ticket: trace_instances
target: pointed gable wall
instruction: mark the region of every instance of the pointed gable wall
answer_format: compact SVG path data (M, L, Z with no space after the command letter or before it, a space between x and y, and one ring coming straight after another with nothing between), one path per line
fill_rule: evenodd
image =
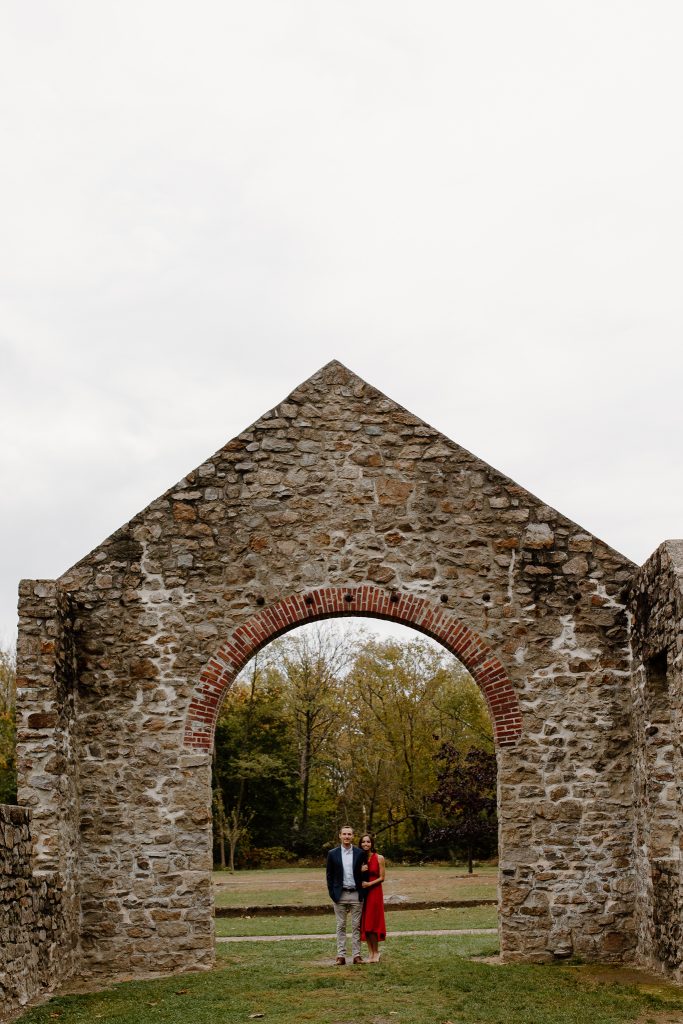
M630 562L334 361L323 368L272 410L160 497L57 581L70 596L78 664L75 743L80 753L80 877L83 923L80 941L87 969L110 976L118 971L169 970L207 964L213 956L211 923L209 752L184 747L189 712L206 668L256 619L290 599L304 602L312 592L393 594L402 609L419 604L431 622L438 612L479 638L504 672L522 719L517 744L499 751L501 814L501 935L506 959L541 959L573 952L586 958L621 959L633 948L632 899L623 883L630 870L633 827L630 774L627 618L620 592L634 569ZM25 766L24 793L30 799L39 785ZM171 931L151 911L175 914Z
M291 395L163 495L60 579L62 585L96 604L119 594L123 619L139 603L153 612L160 593L168 594L176 616L199 636L223 638L262 599L268 605L301 586L370 583L436 599L462 610L470 627L486 632L497 645L511 643L503 622L533 602L536 619L565 602L577 628L595 629L599 609L632 573L633 565L580 527L377 391L335 361L306 381Z

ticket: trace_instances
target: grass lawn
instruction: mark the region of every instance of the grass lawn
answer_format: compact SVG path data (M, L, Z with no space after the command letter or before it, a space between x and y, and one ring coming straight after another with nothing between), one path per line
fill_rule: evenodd
M335 918L330 904L330 915L265 916L225 918L216 918L216 935L221 936L281 935L294 934L335 934ZM396 911L386 910L387 931L399 931L431 929L497 928L497 912L495 907L487 906L475 908L444 908L432 910Z
M293 868L239 871L232 875L228 872L213 872L216 896L216 906L223 907L297 905L312 906L328 902L324 867L318 868ZM389 865L384 886L385 901L402 897L411 901L422 901L495 899L497 894L497 867L489 865L479 866L471 877L463 866L399 866Z
M259 1018L279 1024L446 1024L602 1024L678 1020L683 1009L683 993L661 986L647 990L642 985L605 983L598 979L609 973L603 967L600 974L578 967L499 966L463 959L474 954L485 955L496 949L495 936L459 938L402 938L391 943L380 964L338 968L331 966L329 942L310 941L219 946L217 969L206 973L188 974L165 980L122 984L97 994L58 997L24 1014L20 1024L93 1024L233 1024Z

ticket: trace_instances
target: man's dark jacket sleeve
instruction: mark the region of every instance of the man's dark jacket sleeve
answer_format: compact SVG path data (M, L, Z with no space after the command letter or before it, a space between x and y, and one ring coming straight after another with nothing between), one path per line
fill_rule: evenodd
M341 864L339 864L339 869L337 870L336 858L337 848L328 852L326 868L326 877L329 896L333 902L338 902L341 895L342 885L340 878L343 878Z

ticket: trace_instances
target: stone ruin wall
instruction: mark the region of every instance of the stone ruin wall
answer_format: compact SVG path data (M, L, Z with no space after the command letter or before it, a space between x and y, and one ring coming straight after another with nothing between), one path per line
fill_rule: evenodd
M70 967L64 960L65 953L72 945L72 937L65 922L61 878L57 872L35 870L31 837L31 812L25 807L0 805L0 947L2 951L2 969L0 973L0 1020L5 1020L11 1012L25 1005L34 997L50 990Z
M2 909L3 971L0 984L5 1012L50 988L72 973L78 961L79 917L79 768L74 725L76 664L69 596L52 581L41 583L22 583L20 593L20 628L17 649L17 685L18 807L1 807Z
M79 889L69 889L72 908L80 895L79 971L103 978L209 967L214 959L211 880L210 755L182 746L189 708L204 668L236 630L289 595L307 595L313 588L350 588L367 584L442 607L482 637L504 666L522 709L522 734L516 746L499 749L501 945L506 960L543 960L575 954L589 960L630 960L636 947L629 621L621 593L635 570L633 564L334 362L173 487L55 583L30 581L22 584L22 690L22 802L47 810L34 840L41 857L57 856L68 885L77 859ZM55 687L62 687L68 722L28 721L32 713L52 715ZM45 651L53 629L66 639Z
M633 678L635 761L634 781L636 814L635 850L638 894L636 922L639 960L649 968L662 971L683 982L683 910L681 860L681 819L683 803L683 761L681 745L681 731L683 727L683 541L668 541L661 545L634 577L629 596L633 615Z

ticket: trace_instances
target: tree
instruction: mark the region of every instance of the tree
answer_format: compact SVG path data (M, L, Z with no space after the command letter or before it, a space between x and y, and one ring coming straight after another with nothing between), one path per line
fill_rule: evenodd
M299 766L300 804L297 826L298 836L297 845L302 851L310 845L310 815L312 790L316 780L329 773L337 759L337 745L346 723L343 681L357 642L356 636L328 624L316 623L312 628L300 630L275 643L273 658L283 678L287 707L293 722Z
M214 743L212 762L212 809L213 831L213 842L219 853L219 865L221 869L225 869L227 865L226 856L226 842L228 830L227 815L226 817L222 785L217 756L217 747Z
M17 784L15 751L16 743L15 708L16 700L16 662L15 653L12 648L0 647L0 803L16 803L16 788Z
M234 871L236 850L248 840L258 846L282 845L289 840L291 821L295 812L297 796L297 779L293 731L285 711L281 681L267 658L259 655L249 665L226 698L217 723L213 769L213 803L214 841L219 862Z
M235 854L238 843L247 837L249 833L249 825L253 817L253 812L244 813L241 807L232 807L228 815L224 820L224 833L228 841L229 847L229 869L232 874L235 870Z
M351 673L352 686L346 690L355 703L356 735L351 759L356 769L354 786L367 812L368 828L376 827L376 817L392 824L390 839L396 842L401 833L397 824L407 822L412 833L411 841L416 851L421 849L427 831L431 795L436 784L435 756L439 733L453 727L448 705L453 703L453 690L467 680L473 686L470 678L457 662L427 640L417 638L408 643L386 642L365 644L356 658Z
M494 748L492 726L486 702L479 688L466 670L452 658L449 668L450 678L436 698L438 717L436 733L442 741L448 741L464 753L475 747L492 752Z
M450 743L445 741L437 755L441 767L438 773L438 785L431 799L440 806L447 823L430 831L430 841L434 843L456 843L465 848L469 873L473 872L473 858L475 850L489 850L495 843L497 832L497 769L495 753L473 747L464 754Z

